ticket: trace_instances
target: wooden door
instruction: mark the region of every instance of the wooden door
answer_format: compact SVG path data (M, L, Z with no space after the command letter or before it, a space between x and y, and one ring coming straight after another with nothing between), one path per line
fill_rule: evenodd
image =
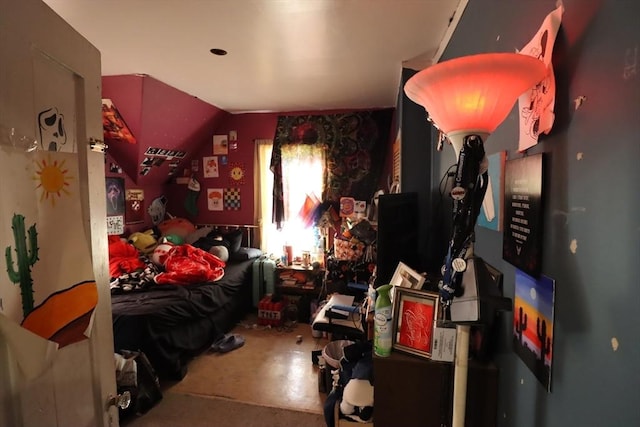
M0 249L4 255L0 259L0 426L71 426L75 427L118 426L117 410L106 403L110 395L116 394L109 286L105 197L104 154L89 150L89 140L102 140L100 52L39 0L0 0L0 177ZM61 309L38 322L46 330L56 320L86 305L82 325L75 320L69 324L83 327L72 333L73 339L51 341L43 331L26 328L27 315L52 301L78 285L59 278L82 277L81 284L91 286L91 298L67 299ZM67 209L67 214L61 218L62 209Z

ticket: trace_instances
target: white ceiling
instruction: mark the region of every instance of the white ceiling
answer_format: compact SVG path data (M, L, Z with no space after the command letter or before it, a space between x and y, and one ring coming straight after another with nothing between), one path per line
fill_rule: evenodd
M260 111L293 111L366 108L395 106L402 67L421 69L438 60L469 0L90 0L44 0L52 9L101 51L103 75L145 74L227 111L234 113ZM212 47L228 50L227 56L214 56L209 51Z

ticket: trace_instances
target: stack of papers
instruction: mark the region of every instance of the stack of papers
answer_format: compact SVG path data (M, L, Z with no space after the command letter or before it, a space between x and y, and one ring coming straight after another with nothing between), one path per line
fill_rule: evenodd
M354 300L354 296L338 294L333 294L329 300L326 305L327 310L329 310L333 313L336 313L346 318L354 311L350 309L345 309L348 307L352 307Z

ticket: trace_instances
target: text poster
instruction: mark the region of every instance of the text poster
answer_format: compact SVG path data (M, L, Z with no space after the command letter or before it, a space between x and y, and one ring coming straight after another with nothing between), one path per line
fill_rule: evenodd
M505 194L503 244L503 259L537 279L541 271L543 221L542 198L543 153L507 161L505 169Z

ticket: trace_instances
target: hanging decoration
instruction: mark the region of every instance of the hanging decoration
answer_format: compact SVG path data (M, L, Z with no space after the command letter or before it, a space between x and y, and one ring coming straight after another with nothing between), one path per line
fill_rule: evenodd
M90 254L89 242L84 227L61 227L60 224L79 224L83 223L77 154L57 151L35 151L31 153L5 146L4 154L0 158L0 180L17 184L17 190L6 194L6 206L14 208L0 210L0 247L5 253L0 281L0 294L2 301L0 308L0 334L9 343L24 374L28 377L35 377L49 364L57 349L85 339L91 335L93 315L98 296Z
M278 116L270 169L274 172L274 219L279 225L284 219L284 205L283 201L281 152L283 144L320 144L327 148L326 164L327 172L324 193L321 197L322 201L339 202L340 197L353 197L358 200L369 200L376 188L382 168L388 142L393 109L383 109L381 110L322 115Z

